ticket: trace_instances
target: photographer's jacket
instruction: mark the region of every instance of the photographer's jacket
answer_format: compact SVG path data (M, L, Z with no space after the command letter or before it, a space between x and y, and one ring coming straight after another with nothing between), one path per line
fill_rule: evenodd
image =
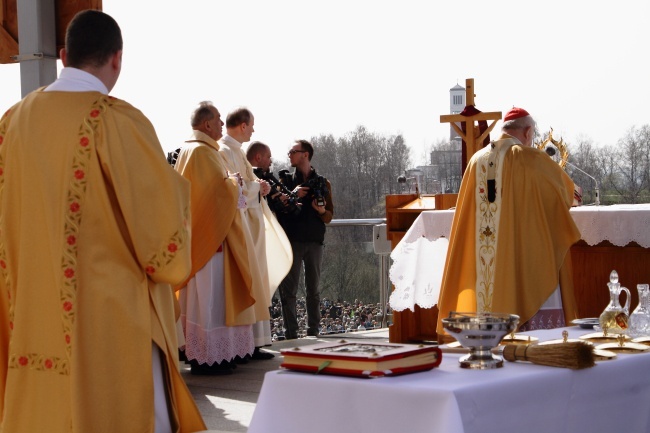
M325 212L321 217L311 204L314 198L311 190L305 197L301 198L302 208L300 212L296 215L281 213L276 215L286 234L290 241L305 242L315 242L324 243L325 224L330 222L333 217L333 205L331 189L331 184L327 179L323 178L327 187L327 192L325 195ZM311 180L316 180L319 176L312 166L309 177L305 179L300 171L296 170L290 175L284 176L280 180L288 189L292 190L298 186L307 186L306 183Z

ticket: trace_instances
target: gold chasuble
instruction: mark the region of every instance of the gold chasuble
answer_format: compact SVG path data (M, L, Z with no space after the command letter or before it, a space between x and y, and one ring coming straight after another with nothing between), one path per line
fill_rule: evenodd
M0 124L0 390L1 432L30 432L154 432L154 393L152 365L152 340L160 349L169 393L172 424L179 432L194 432L206 428L179 371L172 286L184 280L190 269L189 220L189 184L168 166L152 125L140 111L123 101L95 92L35 92L31 93L5 114Z
M175 167L191 184L192 234L192 269L190 275L183 283L175 287L179 291L209 261L219 248L223 246L224 260L226 326L250 325L256 321L252 310L242 313L256 302L251 293L252 282L248 259L248 254L240 212L237 207L239 195L239 188L235 180L229 177L217 142L201 131L193 130L195 139L185 143L178 156Z
M562 265L570 266L569 247L580 239L580 234L569 212L573 199L574 183L558 164L538 149L523 146L514 137L504 134L501 138L474 154L463 177L453 221L438 307L440 312L437 333L444 334L440 320L449 316L450 311L467 312L487 312L516 314L520 316L520 325L529 320L556 289ZM575 317L575 303L572 282L563 276L561 287L564 312L567 322Z

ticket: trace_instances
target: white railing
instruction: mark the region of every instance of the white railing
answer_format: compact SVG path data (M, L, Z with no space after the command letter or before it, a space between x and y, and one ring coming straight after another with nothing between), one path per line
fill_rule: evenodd
M367 219L334 219L326 226L331 227L369 226L374 226L372 241L375 247L375 253L380 256L379 275L379 280L380 302L382 310L382 314L381 327L384 328L388 326L387 318L388 300L391 290L391 286L389 278L390 260L390 243L386 238L385 224L386 218L369 218Z

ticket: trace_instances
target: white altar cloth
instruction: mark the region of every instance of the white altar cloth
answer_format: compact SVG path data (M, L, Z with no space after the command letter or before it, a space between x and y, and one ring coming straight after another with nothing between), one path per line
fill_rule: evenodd
M650 352L636 354L619 354L617 359L599 362L594 368L576 371L520 362L512 363L505 361L504 368L480 371L461 369L458 364L459 354L444 354L441 366L430 371L401 376L367 379L325 376L286 371L274 371L266 374L248 433L311 433L354 432L393 433L397 432L424 433L544 433L608 432L645 433L650 432L650 412L646 411L650 403ZM543 340L561 338L562 329L527 332ZM570 339L590 331L568 327Z
M389 304L394 311L413 310L415 305L425 308L430 308L437 303L446 256L446 248L435 244L440 237L449 238L454 210L425 211L420 214L391 254L392 264L389 273L389 277L395 288L390 297ZM633 241L646 248L650 248L650 204L638 204L636 205L584 206L571 208L570 212L581 233L581 237L588 245L596 245L603 241L608 241L617 246L624 246Z
M650 204L624 204L622 205L600 206L581 206L571 208L570 212L585 242L590 245L596 245L603 241L608 241L617 246L624 246L631 242L635 242L646 248L650 248ZM438 211L424 211L420 214L399 243L411 243L422 237L432 240L442 237L449 237L454 210L442 210Z

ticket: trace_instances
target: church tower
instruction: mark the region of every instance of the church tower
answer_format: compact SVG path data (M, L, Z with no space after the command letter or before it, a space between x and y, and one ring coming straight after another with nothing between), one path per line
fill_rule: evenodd
M465 107L466 103L465 99L466 97L466 89L458 84L450 89L450 114L460 114ZM450 141L456 139L461 140L458 134L450 124ZM458 122L457 124L459 127L460 125Z

